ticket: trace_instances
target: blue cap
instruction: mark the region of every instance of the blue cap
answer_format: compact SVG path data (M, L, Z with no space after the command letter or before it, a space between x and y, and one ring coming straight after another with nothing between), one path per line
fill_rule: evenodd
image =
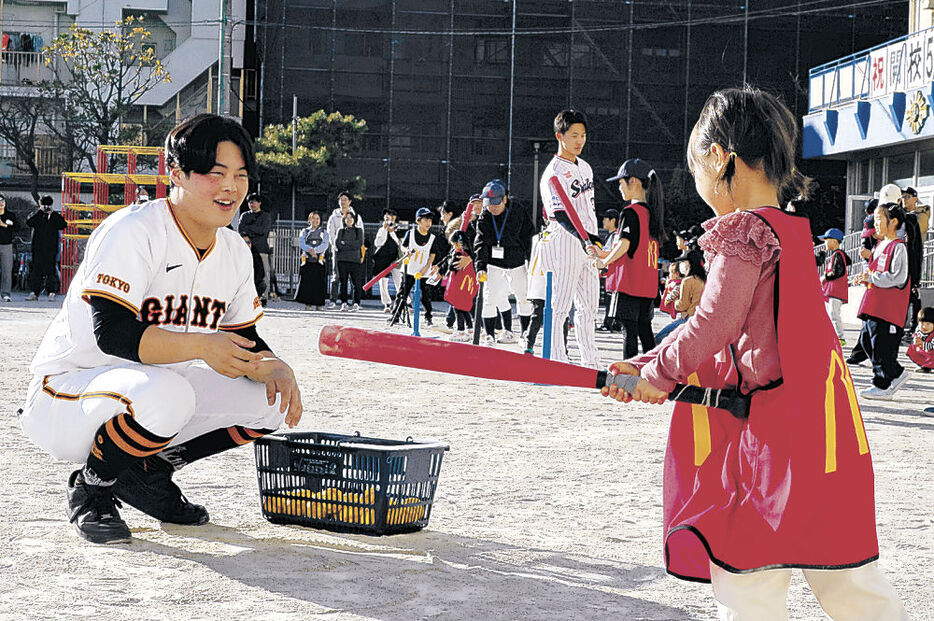
M833 239L840 242L844 239L844 233L840 229L836 228L830 228L822 235L817 237L820 239Z
M607 183L617 181L623 178L630 178L634 177L642 180L647 179L649 175L654 169L646 162L638 157L634 159L626 160L619 169L616 176L606 179Z
M416 221L424 217L427 217L433 219L433 213L430 209L426 207L422 207L417 210L415 217Z
M481 194L483 203L483 206L498 205L502 203L506 195L506 190L501 180L495 179L486 184Z

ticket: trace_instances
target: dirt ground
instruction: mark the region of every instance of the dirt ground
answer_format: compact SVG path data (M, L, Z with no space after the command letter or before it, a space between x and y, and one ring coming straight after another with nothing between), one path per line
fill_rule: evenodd
M164 525L128 507L122 511L135 537L129 545L97 546L77 538L65 516L65 481L74 465L52 460L21 435L16 413L29 380L28 365L57 304L17 302L0 306L0 349L5 367L0 379L2 462L0 522L0 619L381 619L690 620L716 617L709 586L682 582L665 574L662 551L661 467L671 406L621 405L588 390L491 382L322 357L315 346L318 329L327 322L381 328L386 315L372 307L357 313L309 312L290 302L272 302L259 330L277 353L294 367L302 388L306 413L298 429L398 438L435 439L449 442L429 527L418 533L385 537L339 534L266 522L261 515L252 449L248 447L204 460L181 471L175 478L191 500L208 506L212 522L199 528ZM894 400L861 404L875 463L880 562L914 619L934 619L934 453L931 449L934 420L921 412L931 404L933 376L915 374ZM806 620L825 618L798 572L788 593L791 618ZM599 336L604 361L614 360L620 348L619 335ZM869 382L869 368L852 369L858 389Z

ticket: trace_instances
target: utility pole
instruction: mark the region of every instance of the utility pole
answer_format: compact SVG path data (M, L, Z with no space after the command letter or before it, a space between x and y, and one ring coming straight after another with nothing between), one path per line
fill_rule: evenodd
M292 154L294 158L297 151L297 136L298 102L297 95L293 94L292 127ZM291 220L290 231L294 230L296 211L296 183L293 177L291 193L292 197L291 210Z
M228 88L226 80L229 79L229 74L227 60L226 40L228 16L228 0L220 0L219 5L219 34L218 57L217 114L224 115L229 114L227 92Z

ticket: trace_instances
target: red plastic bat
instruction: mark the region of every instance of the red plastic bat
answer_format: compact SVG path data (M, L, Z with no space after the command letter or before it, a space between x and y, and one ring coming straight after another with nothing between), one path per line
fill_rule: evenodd
M401 264L405 257L402 257L391 264L368 281L363 286L363 290L365 291L376 285L381 279L387 276L390 272Z
M627 375L613 375L604 370L598 370L494 348L343 326L328 325L323 327L319 335L319 351L325 355L394 365L481 378L542 384L583 387L592 389L617 384L621 389L632 392L639 378ZM669 395L669 399L724 409L741 418L748 416L748 399L730 389L713 390L692 386L678 385Z

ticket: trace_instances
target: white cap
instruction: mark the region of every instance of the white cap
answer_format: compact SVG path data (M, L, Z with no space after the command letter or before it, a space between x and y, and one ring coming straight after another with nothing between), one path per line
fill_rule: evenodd
M879 192L879 204L881 205L889 203L898 203L902 196L902 190L895 184L888 184L883 186Z

